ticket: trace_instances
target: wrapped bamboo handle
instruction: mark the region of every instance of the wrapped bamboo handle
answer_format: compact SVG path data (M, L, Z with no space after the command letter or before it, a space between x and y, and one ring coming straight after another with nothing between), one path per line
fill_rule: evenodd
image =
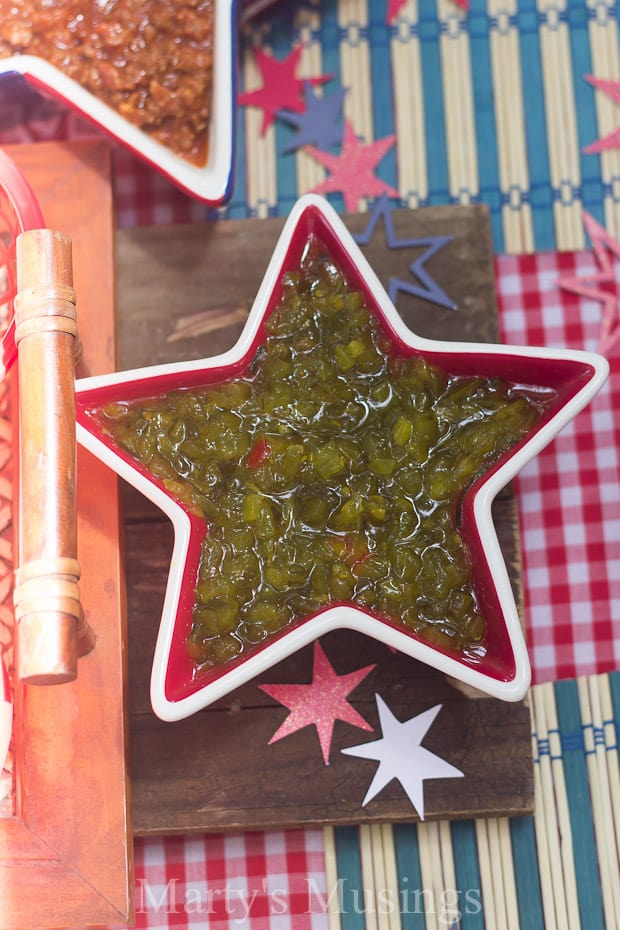
M23 232L17 239L17 295L15 299L15 338L18 355L19 429L20 464L19 483L19 547L14 596L17 631L17 673L22 681L32 684L58 684L76 678L78 656L92 649L93 637L83 617L78 586L80 571L77 554L76 507L76 465L74 355L77 336L76 299L72 284L72 260L71 239L60 232L44 229Z

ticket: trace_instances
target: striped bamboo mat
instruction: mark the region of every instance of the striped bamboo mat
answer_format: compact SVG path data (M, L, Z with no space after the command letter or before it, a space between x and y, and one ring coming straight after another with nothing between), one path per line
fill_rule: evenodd
M620 925L620 777L618 743L620 728L620 672L537 686L531 690L532 733L536 795L534 816L526 818L329 828L325 830L327 873L327 903L331 930L439 930L444 927L465 930L528 930L566 928L573 930L616 930Z
M485 202L491 210L495 251L514 254L548 250L580 250L586 245L581 214L584 207L615 236L620 235L620 149L587 155L583 149L620 126L620 107L584 79L588 75L618 81L620 77L617 8L615 0L473 0L467 15L451 0L407 0L394 21L386 23L387 0L278 0L259 19L245 26L242 35L240 91L259 88L261 80L252 49L257 46L282 61L298 43L303 49L297 76L335 75L320 93L346 88L344 115L364 143L395 134L395 144L378 166L377 176L398 190L402 204L412 207L450 203ZM261 136L262 112L255 107L240 107L238 157L233 199L225 214L231 217L286 215L297 197L322 181L327 172L304 150L283 154L295 132L280 118ZM328 195L337 209L344 209L341 194Z

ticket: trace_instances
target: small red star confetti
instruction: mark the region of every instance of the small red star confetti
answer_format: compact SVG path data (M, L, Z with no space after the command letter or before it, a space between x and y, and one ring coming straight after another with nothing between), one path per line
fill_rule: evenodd
M620 104L620 81L608 80L591 76L586 76L585 80L608 97L617 104ZM620 127L584 148L584 153L588 154L592 154L616 148L620 148Z
M262 78L262 87L238 95L238 104L260 107L263 111L263 118L261 128L262 136L274 121L278 111L284 109L298 114L305 110L304 93L304 83L308 83L312 86L322 85L332 79L332 75L324 75L303 79L296 77L296 71L303 47L297 46L283 61L279 61L258 48L254 49L254 56Z
M389 0L386 15L386 21L388 25L392 24L408 0Z
M338 156L312 147L305 150L332 174L312 190L316 193L341 192L344 198L346 211L355 212L358 208L360 199L366 196L379 196L383 193L398 198L399 192L373 174L373 170L393 145L396 138L394 134L367 144L361 143L357 138L350 122L346 120L342 149Z
M386 15L386 21L388 25L392 24L408 0L388 0L388 5ZM468 11L470 7L469 0L454 0L455 5L459 6L463 10Z
M601 303L603 308L599 341L599 351L603 354L608 354L620 339L620 302L616 292L604 289L601 285L606 284L614 286L615 282L613 255L620 260L620 244L590 215L584 211L583 215L584 225L592 243L594 254L600 270L592 274L581 276L561 278L558 283L562 289Z
M309 725L316 726L325 765L328 765L334 724L337 719L369 731L373 729L350 704L347 697L374 668L374 664L343 675L337 675L319 643L314 643L313 676L311 684L276 684L258 686L266 693L290 710L290 714L270 740L271 744Z

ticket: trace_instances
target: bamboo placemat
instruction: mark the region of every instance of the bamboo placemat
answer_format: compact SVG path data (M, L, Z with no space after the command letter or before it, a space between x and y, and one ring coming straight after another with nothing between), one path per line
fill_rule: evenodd
M331 930L438 930L446 927L464 930L500 928L592 930L620 927L620 779L618 741L620 718L620 673L538 685L531 690L532 736L536 783L536 805L534 817L372 826L326 829L327 901Z
M546 250L578 250L587 245L581 216L584 208L616 235L620 234L620 149L590 155L584 149L618 127L618 105L584 79L589 75L617 81L620 76L617 6L612 0L472 0L467 14L451 0L407 0L392 23L386 23L387 0L275 0L267 10L242 29L240 91L254 90L261 82L252 49L258 47L281 61L297 43L303 47L297 76L335 75L321 92L330 95L337 87L347 88L343 114L365 143L395 134L395 145L378 166L377 176L399 191L402 206L414 207L452 203L486 203L491 211L495 251L515 254ZM327 174L305 151L283 153L294 132L280 119L261 135L262 111L243 105L239 111L238 158L233 198L224 215L233 218L287 214L297 196L316 186ZM342 195L330 194L336 208L342 210Z

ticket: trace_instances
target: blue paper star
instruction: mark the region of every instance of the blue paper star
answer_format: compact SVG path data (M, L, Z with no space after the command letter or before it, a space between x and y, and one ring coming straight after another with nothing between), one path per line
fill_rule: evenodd
M343 142L344 124L342 117L343 100L349 89L343 88L328 96L322 97L318 96L309 82L304 82L305 109L301 114L282 109L276 114L298 130L294 140L281 151L287 153L307 145L312 145L322 151L329 151Z
M387 195L383 194L375 203L365 230L353 237L359 245L368 245L379 221L383 217L386 241L389 248L397 248L426 247L425 252L409 265L409 270L417 279L419 284L391 277L389 281L388 291L391 301L395 304L397 294L402 291L439 305L447 309L456 310L457 306L444 292L425 269L425 264L436 252L453 239L453 236L442 236L406 239L397 239L394 232L392 215Z

